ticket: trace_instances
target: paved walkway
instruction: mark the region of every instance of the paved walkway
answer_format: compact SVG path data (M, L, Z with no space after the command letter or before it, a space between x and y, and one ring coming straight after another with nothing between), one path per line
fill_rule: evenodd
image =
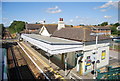
M114 58L115 59L120 59L120 54L119 56L120 53L116 51L112 50L110 50L110 57Z

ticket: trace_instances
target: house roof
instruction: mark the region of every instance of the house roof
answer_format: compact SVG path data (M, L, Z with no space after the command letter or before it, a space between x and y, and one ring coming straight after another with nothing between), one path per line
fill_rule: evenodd
M105 29L110 30L110 27L102 26L97 26L93 27L86 27L84 28L96 29Z
M102 26L99 26L95 27L91 27L93 28L102 29L106 29L110 30L110 27Z
M33 30L40 29L42 28L43 24L26 24L26 28L29 30Z
M58 24L44 24L44 25L50 34L52 34L57 30ZM26 24L27 29L30 30L37 30L42 28L43 26L43 24ZM73 27L70 25L65 25L65 27Z
M38 34L40 30L35 30L27 31L29 30L24 30L19 33L23 33L30 34L31 33Z
M73 28L78 28L83 27L85 26L73 26Z
M57 30L58 24L46 24L44 25L50 34L52 34ZM65 25L66 28L73 27L70 25Z
M58 24L46 24L44 25L50 34L52 34L57 30Z
M90 41L94 41L95 40L95 36L91 36L90 33L92 33L92 30L91 29L83 28L64 28L60 30L54 32L52 36L54 37L58 37L68 39L79 41L86 41L84 42ZM98 40L102 40L107 39L110 37L103 35L105 36L99 36Z

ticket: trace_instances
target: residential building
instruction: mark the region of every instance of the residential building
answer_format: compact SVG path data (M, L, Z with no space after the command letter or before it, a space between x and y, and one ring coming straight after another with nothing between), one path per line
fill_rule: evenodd
M111 31L110 27L103 26L99 26L97 27L91 27L92 31L93 31L97 33L104 33L106 35L111 35Z
M45 36L51 36L54 32L59 30L63 28L68 28L72 26L70 25L65 25L64 20L63 22L63 18L60 18L58 22L58 24L46 24L44 23L39 33L40 35Z
M110 26L73 26L73 28L86 28L90 29L94 32L99 33L104 33L106 35L111 35L111 31Z
M60 18L58 22L58 24L46 24L45 22L42 24L26 24L25 28L26 28L24 31L24 33L27 33L32 34L30 33L35 34L39 34L45 36L51 36L54 32L63 28L69 27L73 27L70 25L65 25L64 20L63 22L63 18Z
M40 29L42 28L43 24L30 24L26 23L25 28L26 29L22 32L26 33L30 33L28 34L33 33L37 33L35 34L39 33Z

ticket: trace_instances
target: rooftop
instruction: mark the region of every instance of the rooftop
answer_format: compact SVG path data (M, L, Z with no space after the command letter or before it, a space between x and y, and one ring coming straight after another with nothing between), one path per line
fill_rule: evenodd
M39 35L37 34L24 34L25 36L38 40L52 45L65 44L73 44L71 45L75 44L73 45L81 44L83 43L75 41L59 38L53 37Z
M63 29L56 31L53 33L52 37L57 37L67 39L78 41L85 42L91 41L95 41L95 39L96 41L95 36L92 36L89 34L95 32L93 31L89 28L63 28ZM110 39L110 37L105 35L100 35L102 36L99 36L98 40L101 40Z
M76 51L83 50L83 43L82 42L78 42L76 41L70 40L59 38L53 37L43 36L35 34L22 34L21 36L22 38L30 43L35 46L47 52L52 55L55 54L60 54L70 52Z

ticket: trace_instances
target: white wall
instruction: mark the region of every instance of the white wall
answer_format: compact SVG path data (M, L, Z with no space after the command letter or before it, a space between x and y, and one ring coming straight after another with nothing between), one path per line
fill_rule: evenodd
M65 26L65 25L63 21L58 21L58 28L57 29L59 30L66 27Z
M40 31L40 34L44 36L50 36L50 35L45 27L43 26Z
M101 63L97 64L97 68L100 68L109 64L109 46L104 44L100 44L99 43L98 48L99 46L98 51L96 55L97 60L101 61L99 62ZM92 71L93 69L93 67L92 62L90 66L87 66L87 70L85 71L86 62L86 58L89 56L92 57L93 55L93 50L86 50L86 52L84 52L83 63L82 62L83 73L82 71L83 75L87 74L87 73ZM106 50L106 54L105 59L102 60L101 58L102 56L102 51L105 50ZM95 45L90 45L85 47L89 48L87 47L91 48L95 48L97 46Z

